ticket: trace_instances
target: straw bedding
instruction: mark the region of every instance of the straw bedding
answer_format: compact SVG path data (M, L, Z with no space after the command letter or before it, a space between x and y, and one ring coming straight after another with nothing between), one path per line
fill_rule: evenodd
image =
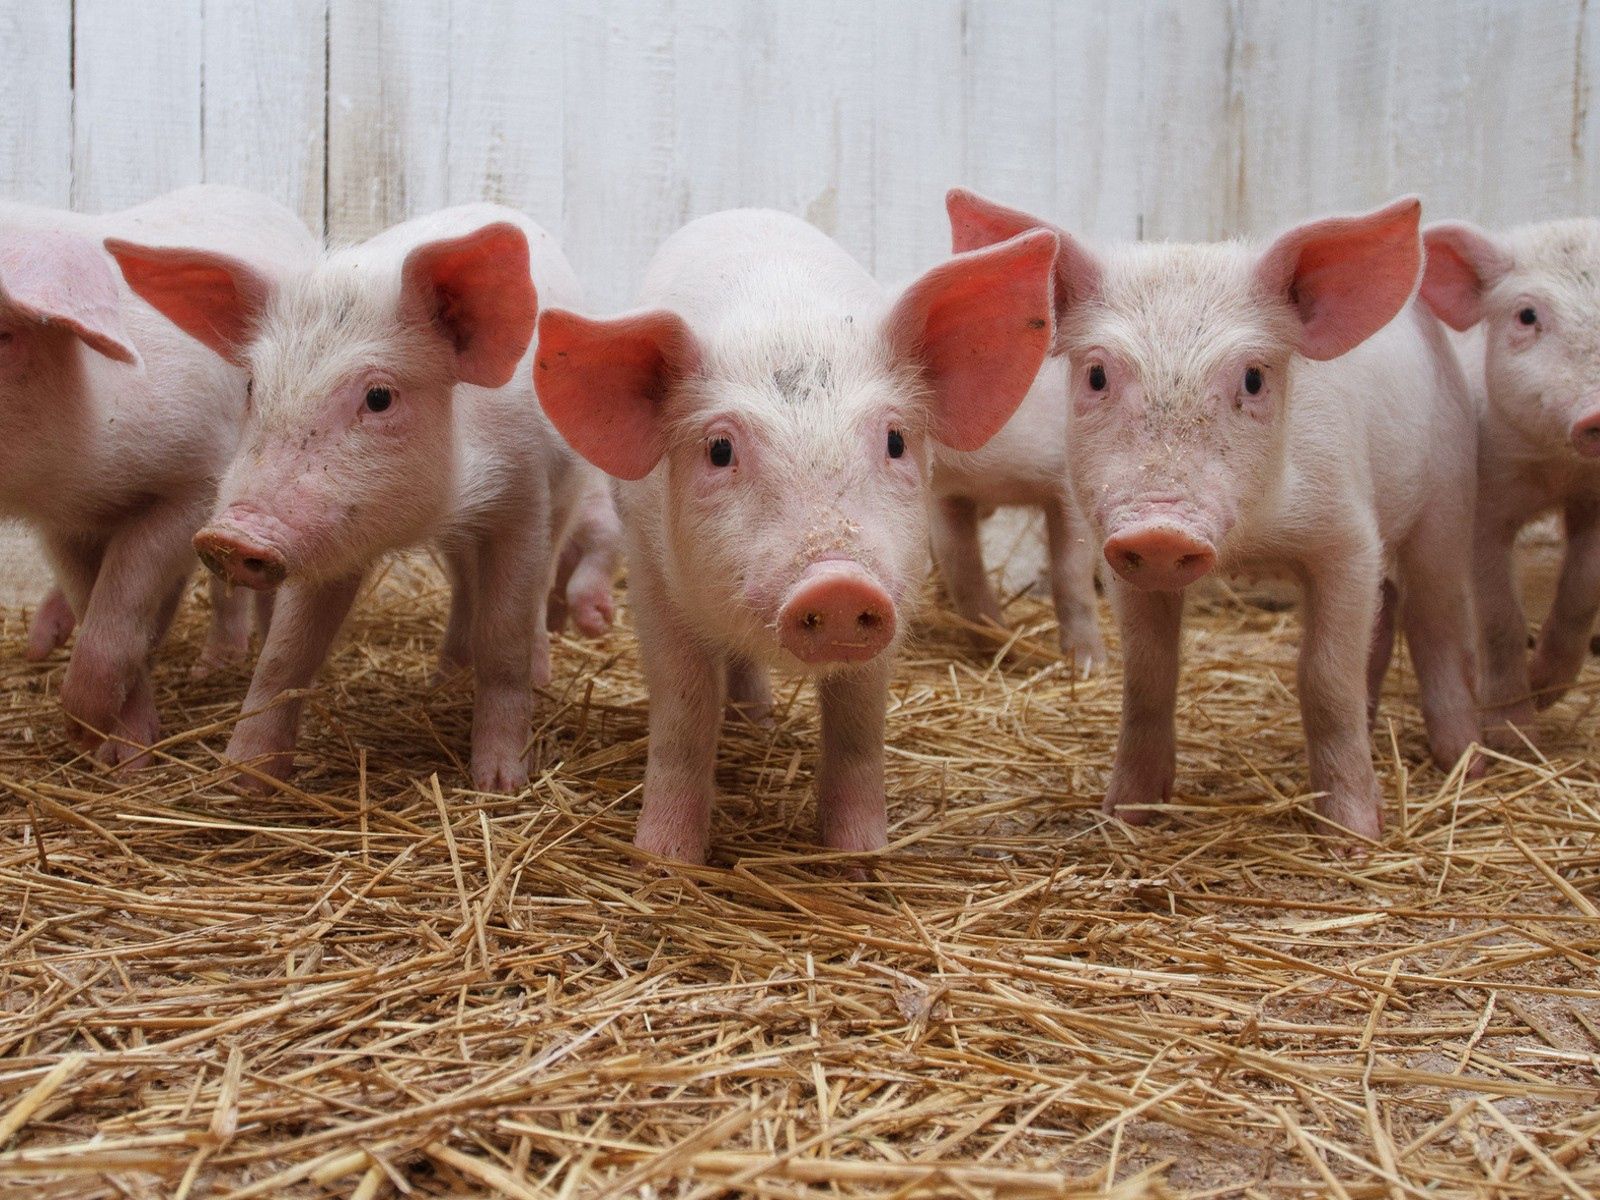
M1340 860L1311 829L1293 681L1294 613L1271 599L1212 592L1192 619L1181 703L1179 805L1139 831L1102 819L1097 804L1117 726L1118 678L1077 683L1041 649L1054 644L1049 609L1027 596L1009 605L1020 634L1007 661L972 651L956 618L932 608L897 679L890 716L891 849L863 880L811 844L814 705L808 690L787 694L776 728L727 731L711 867L661 872L629 847L644 754L645 698L626 627L600 645L563 641L534 736L539 772L531 793L511 800L464 790L470 688L425 685L445 606L436 573L395 569L365 601L310 705L298 784L262 801L221 789L216 759L245 684L242 672L195 685L184 676L204 628L196 602L160 662L159 687L171 738L163 765L123 780L70 758L53 701L65 661L20 665L23 612L4 616L0 789L0 1192L35 1197L1070 1195L1590 1196L1600 1191L1600 775L1592 756L1600 669L1544 720L1545 753L1500 760L1480 783L1427 766L1408 677L1392 679L1378 737L1390 832L1366 860Z

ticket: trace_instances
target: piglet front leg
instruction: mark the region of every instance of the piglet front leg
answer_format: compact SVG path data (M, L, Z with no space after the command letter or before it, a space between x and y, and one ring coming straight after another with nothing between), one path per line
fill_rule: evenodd
M887 844L884 736L890 665L887 654L881 654L860 667L825 676L818 683L821 724L821 744L818 771L818 798L821 842L831 849L850 851L878 851Z
M207 639L199 657L190 670L191 678L202 679L242 662L249 652L251 593L246 589L231 586L219 577L213 575L210 580L211 618Z
M1530 685L1536 707L1543 709L1557 702L1580 673L1588 650L1588 642L1600 605L1600 505L1592 500L1570 502L1565 511L1567 545L1552 607L1542 627L1530 669Z
M308 687L321 667L359 591L363 577L359 574L323 583L294 583L285 586L274 610L271 625L243 705L243 716L235 727L224 755L232 762L250 765L265 775L284 780L291 775L303 698L279 700L284 692ZM267 792L269 785L254 777L242 776L235 783L242 791Z
M1321 817L1364 838L1376 840L1382 832L1382 798L1372 761L1366 690L1369 644L1379 608L1381 573L1376 546L1346 555L1331 556L1318 564L1306 583L1304 632L1298 666L1298 686L1313 790L1321 794L1315 804Z
M1528 731L1534 719L1527 654L1527 624L1514 572L1513 552L1518 522L1495 503L1497 480L1486 474L1482 483L1474 530L1473 567L1482 656L1480 697L1484 710L1484 735L1490 746L1513 751L1524 745L1518 731Z
M634 841L637 847L659 857L691 863L704 863L708 851L711 814L715 794L714 767L724 702L724 672L721 664L672 616L660 584L642 576L630 584L641 655L649 696L649 737L642 805Z
M538 650L548 664L548 642L541 586L546 577L549 549L546 539L532 532L535 522L517 534L484 541L477 555L478 572L472 631L472 657L475 687L471 764L474 787L484 792L515 793L527 784L526 750L533 710L533 663Z
M1176 772L1175 716L1184 592L1140 591L1115 580L1110 584L1123 645L1124 679L1121 726L1113 767L1104 803L1105 811L1133 825L1150 821L1149 806L1170 801Z

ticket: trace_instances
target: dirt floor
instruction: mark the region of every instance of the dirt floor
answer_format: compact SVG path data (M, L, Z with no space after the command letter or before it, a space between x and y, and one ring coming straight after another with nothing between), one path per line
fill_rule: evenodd
M1118 676L1078 683L1045 652L1055 633L1046 607L1022 597L1009 610L1021 633L1008 662L972 650L954 618L932 608L897 678L890 718L891 847L861 880L812 844L815 711L809 690L790 690L777 727L726 733L711 866L661 872L630 849L645 742L645 702L627 629L599 645L563 641L535 735L538 782L515 799L467 791L468 685L426 686L445 605L436 575L392 573L365 602L310 705L298 785L261 801L222 788L217 758L246 683L242 672L191 684L204 616L197 596L159 662L165 764L123 779L72 757L53 701L66 661L22 665L23 613L11 607L0 628L0 1194L40 1197L943 1195L1590 1196L1600 1191L1600 773L1594 759L1600 662L1539 725L1540 746L1471 783L1427 764L1407 670L1392 677L1375 749L1389 800L1384 846L1350 861L1312 832L1293 680L1296 616L1273 597L1212 592L1193 614L1181 700L1179 794L1170 814L1135 831L1097 808L1117 725Z

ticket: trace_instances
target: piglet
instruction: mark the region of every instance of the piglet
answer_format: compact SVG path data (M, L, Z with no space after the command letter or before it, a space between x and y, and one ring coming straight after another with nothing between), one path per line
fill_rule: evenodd
M528 360L540 298L572 305L580 292L565 258L545 230L510 209L478 203L407 222L358 245L336 250L290 280L277 283L230 256L115 241L107 245L135 290L195 337L251 374L252 402L241 451L222 482L217 513L193 540L206 566L238 585L283 593L226 756L268 777L289 775L302 701L285 693L311 684L371 567L383 554L424 543L437 547L453 582L452 608L440 668L472 667L476 686L471 755L472 780L479 789L509 793L526 784L533 681L549 679L546 605L559 549L579 508L606 504L590 468L562 444L534 401ZM589 571L571 604L582 611L609 612L610 578Z
M725 701L755 716L770 704L768 668L816 678L822 712L818 776L821 840L830 848L868 852L886 845L883 736L890 666L927 572L927 509L934 444L975 451L1006 423L1036 375L1050 336L1050 273L1056 239L1043 231L935 267L894 301L836 243L800 220L774 211L742 210L700 218L666 240L647 271L638 312L602 321L551 308L542 317L535 375L544 410L577 451L617 479L633 610L650 697L648 756L636 845L662 857L700 863L708 851L716 747Z
M1058 625L1058 644L1063 657L1079 675L1089 675L1105 665L1106 650L1100 633L1094 574L1099 555L1093 535L1079 507L1067 463L1067 423L1061 399L1065 386L1065 364L1061 358L1048 358L1015 415L996 436L976 452L962 452L936 445L932 483L934 504L930 522L932 549L952 605L967 620L1003 626L1002 609L986 574L978 528L984 515L1000 506L1039 508L1045 519L1048 579Z
M266 279L311 259L317 247L309 231L282 205L237 188L191 187L119 213L95 216L0 203L0 405L7 431L0 452L0 510L34 527L57 582L29 629L28 658L45 658L78 628L77 641L60 691L73 740L109 764L139 764L160 731L146 660L164 635L195 562L190 540L209 514L218 480L236 446L246 401L244 372L216 359L127 291L100 243L109 234L190 243L233 254ZM213 624L197 670L215 668L243 657L249 632L245 605L219 584L213 591Z
M1056 353L1066 360L1071 476L1113 573L1111 592L1122 635L1125 681L1121 733L1104 803L1107 811L1137 823L1173 794L1181 616L1187 587L1214 571L1285 574L1302 584L1304 604L1299 693L1317 811L1326 821L1369 839L1382 831L1382 801L1371 757L1369 725L1390 655L1397 612L1404 622L1434 758L1453 765L1479 736L1473 684L1468 555L1475 488L1475 418L1471 395L1441 326L1412 296L1423 264L1417 200L1403 199L1363 216L1325 218L1291 228L1267 246L1136 244L1096 252L1058 229ZM957 247L974 247L1052 225L958 190L947 198Z
M1600 605L1600 221L1585 218L1530 225L1497 235L1464 223L1442 223L1426 229L1427 264L1421 294L1434 311L1461 335L1459 345L1482 406L1474 563L1483 660L1482 686L1488 736L1494 744L1516 750L1530 730L1535 711L1558 701L1580 672ZM1554 509L1563 516L1567 542L1554 600L1538 637L1530 668L1526 642L1527 629L1512 566L1515 536L1533 519Z

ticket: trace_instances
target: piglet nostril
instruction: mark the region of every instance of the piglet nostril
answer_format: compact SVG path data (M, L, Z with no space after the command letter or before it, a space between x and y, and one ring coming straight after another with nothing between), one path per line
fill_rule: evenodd
M1142 558L1139 554L1132 551L1125 551L1123 555L1123 563L1130 569L1138 569L1142 564Z
M259 572L265 570L266 564L263 559L255 557L247 557L242 560L242 565L247 569L253 572Z
M823 619L822 614L814 611L810 611L805 613L802 619L802 623L804 627L810 630L820 629L823 624Z
M870 611L864 611L857 617L857 624L864 628L870 629L879 624L881 619L879 615Z

